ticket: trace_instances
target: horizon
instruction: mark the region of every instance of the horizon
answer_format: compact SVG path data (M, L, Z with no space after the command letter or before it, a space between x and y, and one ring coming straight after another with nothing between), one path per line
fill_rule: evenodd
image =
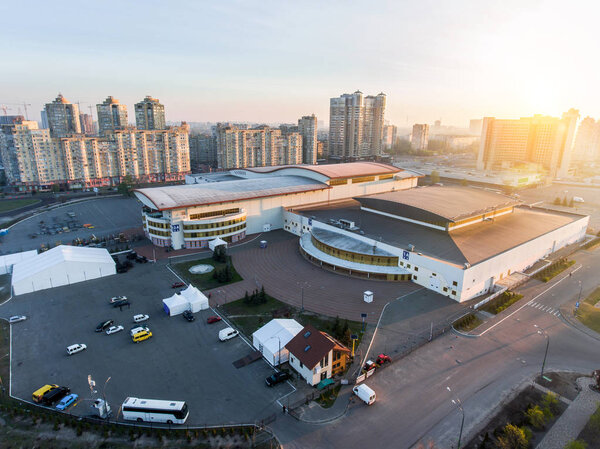
M468 128L469 120L485 117L516 118L537 114L559 116L570 108L579 109L581 116L600 117L600 91L592 89L600 64L594 56L593 17L599 6L573 2L566 11L557 0L529 2L525 5L512 1L483 5L462 1L451 6L430 1L411 4L379 2L365 7L334 2L324 5L314 2L282 5L271 1L251 5L239 1L225 5L188 2L177 8L157 2L106 2L102 5L70 3L57 7L38 1L0 6L3 16L12 18L0 32L4 42L13 42L5 51L4 86L0 95L0 105L8 105L8 115L25 114L19 103L29 103L28 119L40 121L40 111L61 92L72 103L80 102L81 113L89 113L90 104L96 119L96 105L110 95L127 105L131 120L135 103L150 95L162 101L168 122L221 122L294 123L299 117L314 113L320 121L329 124L329 99L360 89L365 95L387 94L386 120L400 128L441 119L443 125ZM26 34L21 24L29 23Z

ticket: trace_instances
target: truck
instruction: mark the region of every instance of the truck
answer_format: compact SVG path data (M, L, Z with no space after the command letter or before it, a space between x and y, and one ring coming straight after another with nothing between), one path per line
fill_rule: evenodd
M373 404L376 400L376 393L369 387L365 384L361 384L353 387L353 391L356 396L363 401L367 406Z

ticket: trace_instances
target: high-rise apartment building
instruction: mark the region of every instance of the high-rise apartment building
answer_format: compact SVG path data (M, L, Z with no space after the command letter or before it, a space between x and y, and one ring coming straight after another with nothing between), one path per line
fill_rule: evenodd
M382 143L386 96L382 93L376 96L363 97L362 92L357 91L352 94L344 94L337 98L330 98L329 156L345 158L368 158L382 154Z
M103 103L96 105L98 119L99 135L103 135L108 132L125 129L128 125L128 114L126 105L119 103L119 100L109 95Z
M513 165L524 162L537 164L544 169L548 171L551 176L563 177L567 176L572 154L575 131L579 114L577 110L571 109L560 118L538 115L517 119L508 120L489 117L483 119L481 139L477 162L477 168L483 170L489 170L500 167L508 168Z
M483 121L482 119L471 119L469 123L469 133L475 135L481 135L481 133Z
M415 124L412 129L411 138L410 137L411 148L418 151L422 151L428 149L429 137L429 124Z
M193 167L200 165L206 165L215 166L217 165L216 150L216 140L211 134L193 134L189 136L190 156L190 161Z
M81 128L79 115L79 108L77 104L72 104L60 94L59 94L55 100L45 105L46 117L50 132L50 136L58 138L73 134L77 134L81 133Z
M383 141L382 145L384 150L391 150L394 145L397 139L397 126L386 124L388 125L384 125L383 131L383 135L382 139Z
M286 164L302 164L302 137L298 132L293 132L286 128L285 133L280 129L271 128L263 125L252 129L242 129L230 124L219 124L215 131L218 168L225 169L265 166L272 166Z
M313 114L310 116L304 116L298 119L298 132L302 138L302 162L308 164L316 164L317 156L317 117Z
M586 117L580 122L577 132L573 150L572 162L579 163L596 161L600 159L600 120L597 121L590 117Z
M92 115L83 113L80 113L79 115L81 132L86 135L94 135L95 133L94 125Z
M151 130L162 130L166 128L164 105L161 104L158 99L155 99L147 95L141 102L135 104L135 110L136 126L138 129Z

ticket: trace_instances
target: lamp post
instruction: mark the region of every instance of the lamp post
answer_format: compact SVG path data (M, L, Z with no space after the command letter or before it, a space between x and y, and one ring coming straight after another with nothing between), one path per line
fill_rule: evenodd
M300 285L301 291L301 313L305 312L304 311L304 288L306 287L310 287L309 283L305 281L303 282L298 282L299 287Z
M550 338L547 332L542 328L537 325L534 325L534 327L538 328L538 329L537 333L544 336L546 339L546 345L544 357L541 369L541 373L540 375L542 379L544 377L543 376L546 360L549 347L550 339Z
M461 445L461 441L464 424L464 422L465 416L463 407L461 402L457 395L454 395L456 399L452 399L451 401L461 412L462 416L460 429L457 447L457 449L460 449ZM446 388L451 394L453 392L452 391L448 385Z

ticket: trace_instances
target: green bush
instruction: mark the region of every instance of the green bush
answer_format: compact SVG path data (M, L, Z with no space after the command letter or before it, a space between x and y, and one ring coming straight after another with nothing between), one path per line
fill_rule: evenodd
M547 392L544 396L541 403L543 410L545 416L551 419L560 411L559 402L556 394L551 392Z
M524 430L510 423L505 426L503 430L502 435L498 436L496 446L499 449L527 449L529 445L529 442L525 433Z
M586 442L582 440L573 440L568 443L565 447L565 449L587 449L587 447L588 447Z
M531 407L527 410L525 414L527 419L532 426L536 429L540 429L544 427L546 421L544 412L538 405L534 405L536 406Z

